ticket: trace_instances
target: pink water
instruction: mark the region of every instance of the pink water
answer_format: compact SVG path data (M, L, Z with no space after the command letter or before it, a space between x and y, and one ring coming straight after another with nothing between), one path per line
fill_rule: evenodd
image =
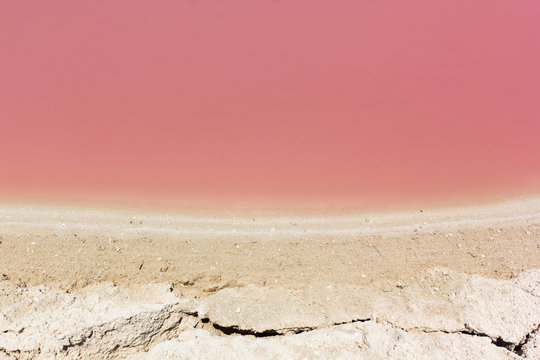
M117 198L169 203L263 199L274 203L316 201L365 205L385 202L526 193L540 191L540 3L536 1L352 1L272 1L258 0L204 1L17 1L0 3L0 198Z

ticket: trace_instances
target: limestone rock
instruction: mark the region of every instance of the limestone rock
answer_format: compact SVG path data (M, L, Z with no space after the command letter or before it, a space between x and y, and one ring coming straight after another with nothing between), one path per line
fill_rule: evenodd
M209 309L207 315L211 322L220 326L256 333L270 332L280 334L300 331L347 322L359 319L369 319L371 315L369 302L376 298L375 294L366 292L360 296L362 288L356 287L345 288L341 287L329 288L328 287L302 290L292 290L280 288L265 288L253 286L238 288L227 288L203 300Z
M377 311L383 319L400 327L411 329L418 328L430 331L456 332L461 331L484 334L495 340L499 339L507 343L520 344L530 332L537 328L540 323L540 299L516 285L514 281L509 281L489 279L476 275L459 274L445 269L434 269L418 276L416 280L408 287L399 292L399 296L395 297L395 292L392 303L393 308L380 308L385 304L380 301ZM528 282L540 282L540 271L528 275ZM403 299L404 303L400 303L397 299Z
M522 356L527 359L536 360L540 359L540 330L536 330L530 335L527 342L523 345L522 349Z
M7 354L3 352L0 352L0 360L15 360L15 358L14 357Z
M519 358L511 350L529 359L539 359L540 296L540 271L528 271L511 280L497 280L457 273L445 269L437 268L400 283L394 288L381 289L355 286L313 286L304 289L264 288L253 286L223 289L203 299L181 299L165 284L150 284L134 289L117 288L113 283L93 284L70 294L43 285L29 288L0 280L0 360L15 358L19 359L82 358L117 359L132 355L136 358L272 358L449 359L506 359Z
M493 345L488 338L461 334L431 333L410 333L371 321L369 322L341 325L326 329L316 330L294 335L259 338L253 338L237 336L221 337L200 329L186 331L177 338L159 344L146 353L141 353L131 356L129 360L172 359L339 359L394 359L398 360L439 359L493 359L519 359L507 350Z
M499 340L518 345L540 324L540 299L525 290L514 281L493 280L474 275L459 274L443 269L435 269L419 275L407 286L398 288L388 292L377 292L373 289L358 287L323 288L300 290L290 290L279 288L261 288L253 286L225 289L204 300L209 309L207 316L212 323L231 329L254 333L272 333L283 334L360 320L375 319L403 329L434 331L475 333L487 335L493 340ZM540 279L540 272L527 274L528 283L537 284Z
M540 297L540 269L532 269L521 273L512 280L512 282L524 290L535 296Z
M41 286L29 288L15 288L8 284L2 284L0 288L8 289L1 298L2 312L3 316L0 320L0 348L7 352L20 353L41 358L90 356L99 354L99 358L106 358L113 353L132 352L143 348L154 341L165 340L159 337L166 332L177 331L188 326L192 326L196 319L188 315L191 304L181 300L169 290L168 286L161 284L147 285L134 290L118 288L111 283L103 283L90 286L78 293L68 294Z

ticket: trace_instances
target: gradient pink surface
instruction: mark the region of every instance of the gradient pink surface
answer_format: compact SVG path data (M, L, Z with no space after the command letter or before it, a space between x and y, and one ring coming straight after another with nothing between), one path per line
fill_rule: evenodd
M12 198L37 195L46 197L95 196L136 197L180 202L185 199L210 198L214 200L262 198L277 201L377 202L401 199L540 190L540 3L536 1L356 1L244 0L218 1L50 1L2 1L0 7L0 196Z

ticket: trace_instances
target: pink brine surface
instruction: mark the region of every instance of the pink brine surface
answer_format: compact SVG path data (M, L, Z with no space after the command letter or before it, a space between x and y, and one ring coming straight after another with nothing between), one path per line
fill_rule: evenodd
M272 201L384 202L390 199L436 198L540 190L540 3L536 1L285 1L245 0L221 1L99 1L84 2L56 1L5 1L0 6L0 197L9 198L36 196L44 198L114 196L171 201L210 198L217 201L260 198Z

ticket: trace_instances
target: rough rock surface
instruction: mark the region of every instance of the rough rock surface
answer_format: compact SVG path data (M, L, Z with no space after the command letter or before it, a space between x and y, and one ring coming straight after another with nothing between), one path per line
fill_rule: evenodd
M513 283L524 290L535 296L540 297L540 269L532 269L521 273L513 279Z
M381 295L359 287L328 287L300 290L292 290L280 288L267 288L251 286L240 288L230 288L222 290L214 295L202 300L207 306L208 310L207 316L211 322L220 326L254 334L273 333L282 334L307 330L363 319L371 319L370 302L375 300Z
M516 281L501 281L455 273L444 269L435 269L420 275L407 286L400 285L391 291L375 293L372 289L359 287L311 289L305 291L251 287L225 289L205 300L209 310L207 315L212 323L246 332L256 333L275 332L280 334L359 320L378 319L404 329L420 329L425 331L464 332L484 334L492 339L514 344L521 344L527 335L537 328L540 322L540 298L531 294L539 288L540 272L530 272Z
M180 297L166 284L150 284L134 289L120 288L111 283L100 283L69 293L40 285L28 288L6 280L0 282L0 359L97 358L124 358L132 355L134 359L172 358L304 358L429 359L539 359L540 291L540 270L527 271L510 280L496 280L435 268L386 289L351 286L314 286L296 290L252 286L222 289L205 298L191 299Z
M40 286L30 288L20 287L3 280L0 284L0 351L22 358L81 357L115 357L142 349L153 343L169 338L183 329L192 326L196 323L196 319L189 315L190 302L176 297L167 285L161 284L147 285L134 290L118 288L111 283L103 283L87 287L77 294L64 293Z
M0 352L0 360L14 360L15 358L3 352Z
M239 336L221 337L200 329L185 332L178 338L164 342L151 349L148 353L140 354L130 357L131 360L161 359L331 359L491 359L518 359L519 357L505 349L495 346L487 338L460 334L439 333L435 334L417 333L410 333L379 324L371 322L341 325L328 329L316 330L295 335L251 339Z
M523 346L521 350L523 356L528 359L540 359L540 330L536 330L536 331L532 333L529 337L527 341Z

